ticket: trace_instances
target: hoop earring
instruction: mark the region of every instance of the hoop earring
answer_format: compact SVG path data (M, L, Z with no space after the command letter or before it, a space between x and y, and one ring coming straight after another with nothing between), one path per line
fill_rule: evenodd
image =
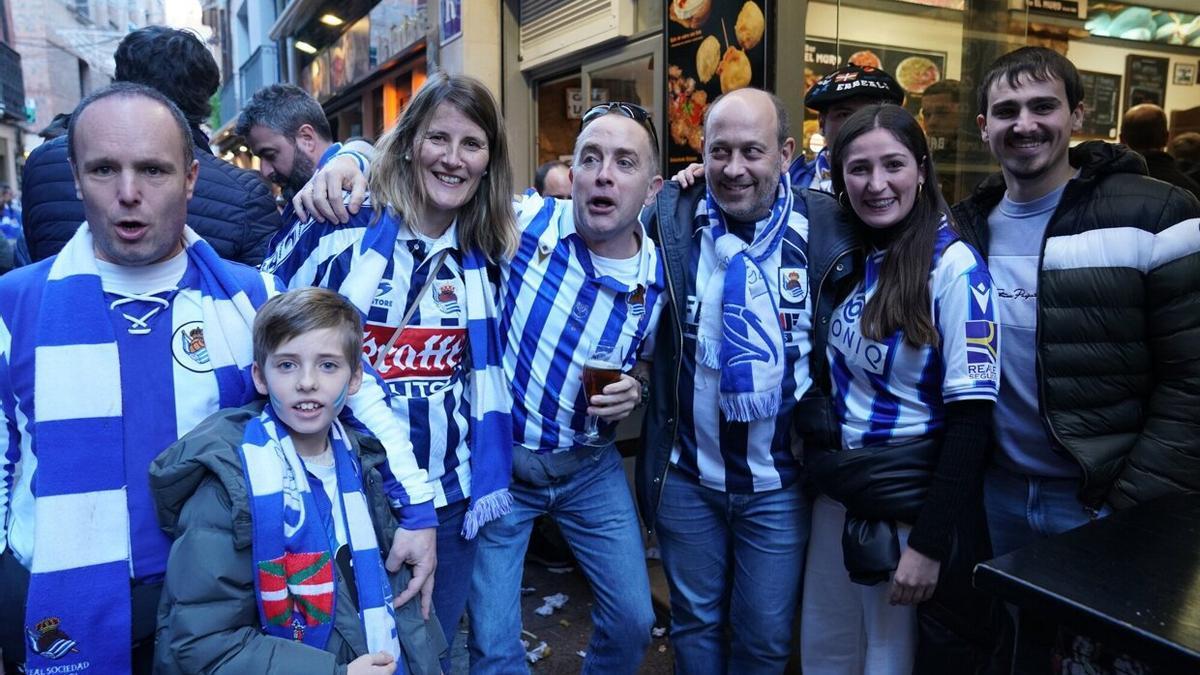
M919 182L918 185L918 189L916 195L917 198L919 198L923 187L923 182Z
M837 196L837 201L840 206L845 209L850 209L848 202L845 191L840 191Z

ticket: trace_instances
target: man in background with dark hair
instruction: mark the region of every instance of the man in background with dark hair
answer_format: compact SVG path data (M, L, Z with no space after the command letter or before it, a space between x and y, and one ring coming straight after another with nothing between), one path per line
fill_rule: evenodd
M1172 184L1187 190L1200 199L1200 185L1181 171L1174 158L1164 151L1169 137L1167 117L1164 111L1157 105L1145 103L1134 106L1124 113L1121 124L1119 140L1132 150L1142 155L1146 162L1150 177Z
M550 197L558 199L570 199L572 183L569 166L560 160L552 160L544 163L537 168L534 179L534 189L543 197Z
M1200 432L1196 411L1200 404L1200 229L1200 203L1187 191L1147 178L1142 160L1123 146L1092 140L1070 148L1070 135L1084 123L1083 88L1076 66L1055 51L1040 47L1025 47L998 58L980 84L977 119L981 137L1001 165L1001 172L985 179L967 199L955 205L952 213L964 238L986 258L995 286L1005 344L1001 356L1002 386L995 410L993 460L984 480L985 504L994 553L999 556L1044 537L1075 528L1116 508L1126 508L1166 494L1200 491L1200 454L1194 441Z
M116 81L140 83L157 89L180 108L186 118L200 168L194 199L188 203L188 224L213 246L221 257L255 266L262 260L268 241L282 224L269 188L254 172L243 170L212 155L208 139L199 126L211 113L210 100L220 85L219 67L202 41L191 32L159 26L150 26L130 33L121 41L115 54ZM66 136L47 141L33 151L25 164L23 180L24 233L33 261L55 255L75 232L83 218L83 206L73 186L67 155Z
M250 149L260 159L260 170L263 176L282 188L285 198L289 199L312 178L313 174L342 149L341 144L333 142L331 129L322 107L311 95L293 84L274 84L256 92L240 113L235 133L245 138Z

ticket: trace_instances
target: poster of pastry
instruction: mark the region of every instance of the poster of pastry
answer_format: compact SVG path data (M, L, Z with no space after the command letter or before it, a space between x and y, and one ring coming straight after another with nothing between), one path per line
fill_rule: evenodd
M767 51L772 39L772 0L666 0L667 48L667 90L666 103L668 176L700 159L703 146L703 117L708 105L723 93L748 86L766 88L773 80L772 64L768 64Z

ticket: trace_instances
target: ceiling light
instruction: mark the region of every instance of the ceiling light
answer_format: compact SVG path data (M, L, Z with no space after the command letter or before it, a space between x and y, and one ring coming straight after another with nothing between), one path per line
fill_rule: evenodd
M306 42L298 39L295 43L295 47L299 50L308 54L315 54L318 50L313 46Z
M320 22L326 25L334 27L342 25L345 22L341 18L331 13L326 13L319 18Z

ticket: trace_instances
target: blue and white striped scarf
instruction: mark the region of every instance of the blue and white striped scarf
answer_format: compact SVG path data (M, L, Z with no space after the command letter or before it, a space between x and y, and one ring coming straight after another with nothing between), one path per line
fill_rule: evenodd
M508 489L511 477L512 449L511 392L504 376L498 308L490 290L486 257L480 251L468 250L463 253L463 274L465 289L469 363L470 431L471 503L465 517L462 535L473 540L481 526L508 513L513 502ZM355 262L337 290L357 307L365 320L394 250L400 227L399 219L392 209L377 205L383 211L375 224L367 228L360 243Z
M743 422L775 417L781 404L781 387L785 365L783 337L776 298L771 292L761 264L778 251L792 211L793 197L789 174L783 173L777 188L777 196L769 216L755 226L757 234L749 245L727 229L724 216L710 190L697 210L697 225L710 224L718 264L715 275L706 282L697 332L697 361L701 366L720 371L719 407L727 420Z
M262 629L267 634L324 649L335 621L337 598L334 555L322 513L309 486L304 465L269 403L259 416L247 422L240 450L251 508L256 597ZM368 652L391 652L398 665L403 663L396 627L391 591L362 483L361 467L351 450L343 426L335 419L329 434L348 545L352 553L353 586L357 591L360 618L366 637Z
M156 405L173 399L172 382L164 381L150 391L122 391L120 357L95 258L92 235L85 222L51 264L36 327L34 392L35 444L39 462L34 484L36 529L26 616L27 667L31 673L53 666L87 670L86 663L102 672L125 673L130 671L131 612L130 597L131 574L129 516L126 494L127 481L146 481L147 475L125 476L125 445L139 440L123 437L122 412L126 405ZM206 346L217 379L221 407L241 405L255 396L250 374L254 306L214 250L189 228L185 228L186 256L199 272ZM80 373L85 374L88 385L80 383ZM171 358L164 354L144 358Z

